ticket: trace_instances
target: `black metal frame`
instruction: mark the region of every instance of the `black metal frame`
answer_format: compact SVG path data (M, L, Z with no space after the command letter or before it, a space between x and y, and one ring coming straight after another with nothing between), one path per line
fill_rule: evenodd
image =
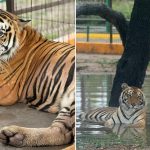
M6 8L8 12L14 13L14 0L6 0Z
M58 0L54 2L50 2L45 5L47 6L43 5L38 5L31 8L31 7L20 10L16 10L15 12L14 5L14 0L6 0L6 7L8 12L14 13L18 15L29 12L34 11L35 11L47 8L53 7L58 5L67 3L75 0L64 0L66 1L62 0Z

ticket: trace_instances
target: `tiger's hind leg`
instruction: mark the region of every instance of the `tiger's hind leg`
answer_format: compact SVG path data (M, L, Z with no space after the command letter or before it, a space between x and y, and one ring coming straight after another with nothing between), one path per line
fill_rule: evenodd
M47 128L28 128L17 126L10 126L2 128L0 134L0 139L2 143L18 147L27 146L35 146L54 145L60 145L67 144L71 142L74 136L75 118L75 110L74 95L74 91L69 95L68 100L70 101L71 99L70 107L69 105L65 105L65 103L62 104L63 107L62 108L55 120L53 122L51 126Z

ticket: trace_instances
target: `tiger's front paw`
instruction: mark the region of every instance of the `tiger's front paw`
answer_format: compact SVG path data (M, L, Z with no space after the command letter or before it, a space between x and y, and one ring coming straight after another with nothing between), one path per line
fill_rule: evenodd
M9 127L5 127L0 130L0 141L4 144L13 146L18 147L22 147L23 145L24 135L20 133L19 132L19 127L17 126L7 126Z
M113 123L110 119L106 121L104 125L106 127L112 129L114 125L113 124Z

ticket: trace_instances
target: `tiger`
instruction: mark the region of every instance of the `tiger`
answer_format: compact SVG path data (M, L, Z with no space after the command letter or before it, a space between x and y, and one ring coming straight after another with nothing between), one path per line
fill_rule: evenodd
M140 128L144 128L146 123L146 109L145 98L144 94L141 89L138 88L133 86L129 86L127 83L123 83L121 86L122 90L119 100L119 107L108 107L100 108L90 111L86 113L81 113L79 117L81 120L86 121L94 122L98 122L104 126L110 128L112 128L112 130L115 125L121 125L123 124L128 127Z
M28 106L36 109L40 111L51 113L56 113L58 114L56 118L47 128L28 128L21 126L12 125L3 127L0 130L0 141L5 144L17 147L30 146L47 146L62 145L70 143L74 141L75 131L75 46L65 43L51 41L45 38L37 31L28 24L29 21L21 19L16 15L6 11L0 9L0 60L1 64L0 77L0 106L7 106L15 104L19 102L27 104Z

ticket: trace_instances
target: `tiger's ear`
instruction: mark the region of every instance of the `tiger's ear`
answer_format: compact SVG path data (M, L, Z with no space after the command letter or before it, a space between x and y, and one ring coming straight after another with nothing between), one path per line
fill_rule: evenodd
M23 27L31 21L32 20L27 20L19 19L19 25Z
M123 90L124 90L129 87L127 83L122 83L121 87L122 89Z

